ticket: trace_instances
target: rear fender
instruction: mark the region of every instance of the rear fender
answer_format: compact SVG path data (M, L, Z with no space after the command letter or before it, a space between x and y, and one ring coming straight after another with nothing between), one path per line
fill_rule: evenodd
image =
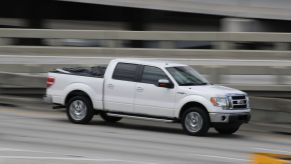
M98 96L99 95L95 92L99 92L97 91L95 91L90 87L89 86L82 83L72 83L64 89L64 96L62 101L64 105L65 103L66 97L72 92L76 90L82 91L86 93L90 98L93 104L94 109L102 109L103 106L102 101L102 97ZM102 92L102 91L98 91L100 92Z

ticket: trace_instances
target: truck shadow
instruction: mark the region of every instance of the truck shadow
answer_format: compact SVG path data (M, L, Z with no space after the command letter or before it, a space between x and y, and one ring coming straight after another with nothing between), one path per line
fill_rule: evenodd
M161 123L157 122L149 122L147 123L152 124L152 125L145 124L141 124L141 123L137 121L137 123L135 122L126 122L110 123L102 121L97 120L93 120L89 125L94 126L98 126L116 128L131 130L144 131L163 133L174 134L179 135L188 136L188 135L184 133L182 127L178 124ZM200 137L220 138L238 139L245 138L246 136L238 134L228 135L220 134L215 131L211 128L210 129L207 135ZM145 121L143 122L147 122L148 121Z

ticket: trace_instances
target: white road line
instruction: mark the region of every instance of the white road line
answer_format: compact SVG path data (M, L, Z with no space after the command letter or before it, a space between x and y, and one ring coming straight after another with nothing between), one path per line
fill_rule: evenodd
M24 149L5 148L0 148L0 151L17 152L25 152L40 153L53 154L57 155L70 156L76 156L74 157L44 157L26 156L0 156L0 160L1 158L4 159L39 159L58 160L72 160L91 161L115 161L132 163L147 164L158 164L156 163L145 162L139 161L124 160L118 159L113 159L105 158L100 156L100 158L93 158L82 157L81 155L69 154L60 154L55 152L39 151ZM95 156L96 157L96 153Z
M77 158L79 157L74 158L58 157L43 157L27 156L0 156L0 159L23 159L42 160L60 160L77 161L108 161L125 162L130 163L147 164L157 164L159 163L154 163L139 161L122 160L116 159L100 158L101 159L95 158Z
M0 151L26 151L21 149L5 148L0 148Z
M284 153L291 154L291 151L279 150L275 149L263 148L255 148L253 149L259 150L266 151L274 153L278 152L276 153Z
M52 154L58 155L69 156L78 156L80 155L68 154L60 154L55 152L41 151L30 150L22 149L5 148L0 148L0 152L26 152L37 153Z
M63 157L44 157L26 156L0 156L0 159L32 159L49 160L63 160L80 161L108 161L125 162L143 164L159 164L157 163L147 162L139 161L121 160L117 159L99 158L83 158L77 157L73 158ZM238 161L248 162L251 160L236 158L220 156L209 155L197 154L192 154L195 156L211 158L214 158L227 160Z
M52 157L42 157L24 156L0 156L0 158L12 158L37 159L51 159L68 160L72 160L70 159L77 160L90 160L95 161L93 160L98 160L98 161L106 159L106 161L120 161L127 162L131 162L133 163L138 161L131 161L115 159L99 158L98 159L94 158L95 159L87 158L78 157L74 158ZM230 157L223 156L211 155L201 154L193 153L192 155L199 157L203 157L220 159L236 161L241 161L248 162L251 160L246 159ZM57 153L41 151L26 150L22 149L18 149L2 148L0 151L18 151L29 152L46 153L53 154L57 154ZM137 162L140 163L150 164L151 163L143 162ZM179 150L181 151L179 152L187 152L185 151ZM79 155L75 155L73 156L77 156Z
M205 157L212 158L225 159L229 160L242 161L248 162L251 161L247 159L235 158L231 157L219 156L211 155L197 154L193 154L196 156Z

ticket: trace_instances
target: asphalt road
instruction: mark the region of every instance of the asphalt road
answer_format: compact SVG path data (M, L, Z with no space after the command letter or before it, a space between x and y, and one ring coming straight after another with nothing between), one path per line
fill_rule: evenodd
M250 163L250 155L254 152L267 152L291 154L291 142L290 135L286 135L271 133L266 129L262 129L251 125L244 126L237 134L230 136L219 135L213 130L205 137L194 137L185 135L182 131L180 125L165 123L126 119L116 124L108 124L102 121L98 116L88 125L80 125L69 123L66 118L64 111L60 110L52 110L47 106L37 106L31 107L27 106L19 107L0 106L0 164L14 164L19 163L30 164L43 163L47 164L70 163L91 164L89 163L122 164L165 164L220 163Z

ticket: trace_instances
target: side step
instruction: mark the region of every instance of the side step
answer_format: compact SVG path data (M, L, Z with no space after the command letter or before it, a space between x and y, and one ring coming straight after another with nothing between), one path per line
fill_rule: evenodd
M171 123L175 122L177 121L173 119L155 118L143 116L137 116L133 115L119 114L111 113L107 113L108 116L123 117L137 119L149 120L154 121L164 122Z

